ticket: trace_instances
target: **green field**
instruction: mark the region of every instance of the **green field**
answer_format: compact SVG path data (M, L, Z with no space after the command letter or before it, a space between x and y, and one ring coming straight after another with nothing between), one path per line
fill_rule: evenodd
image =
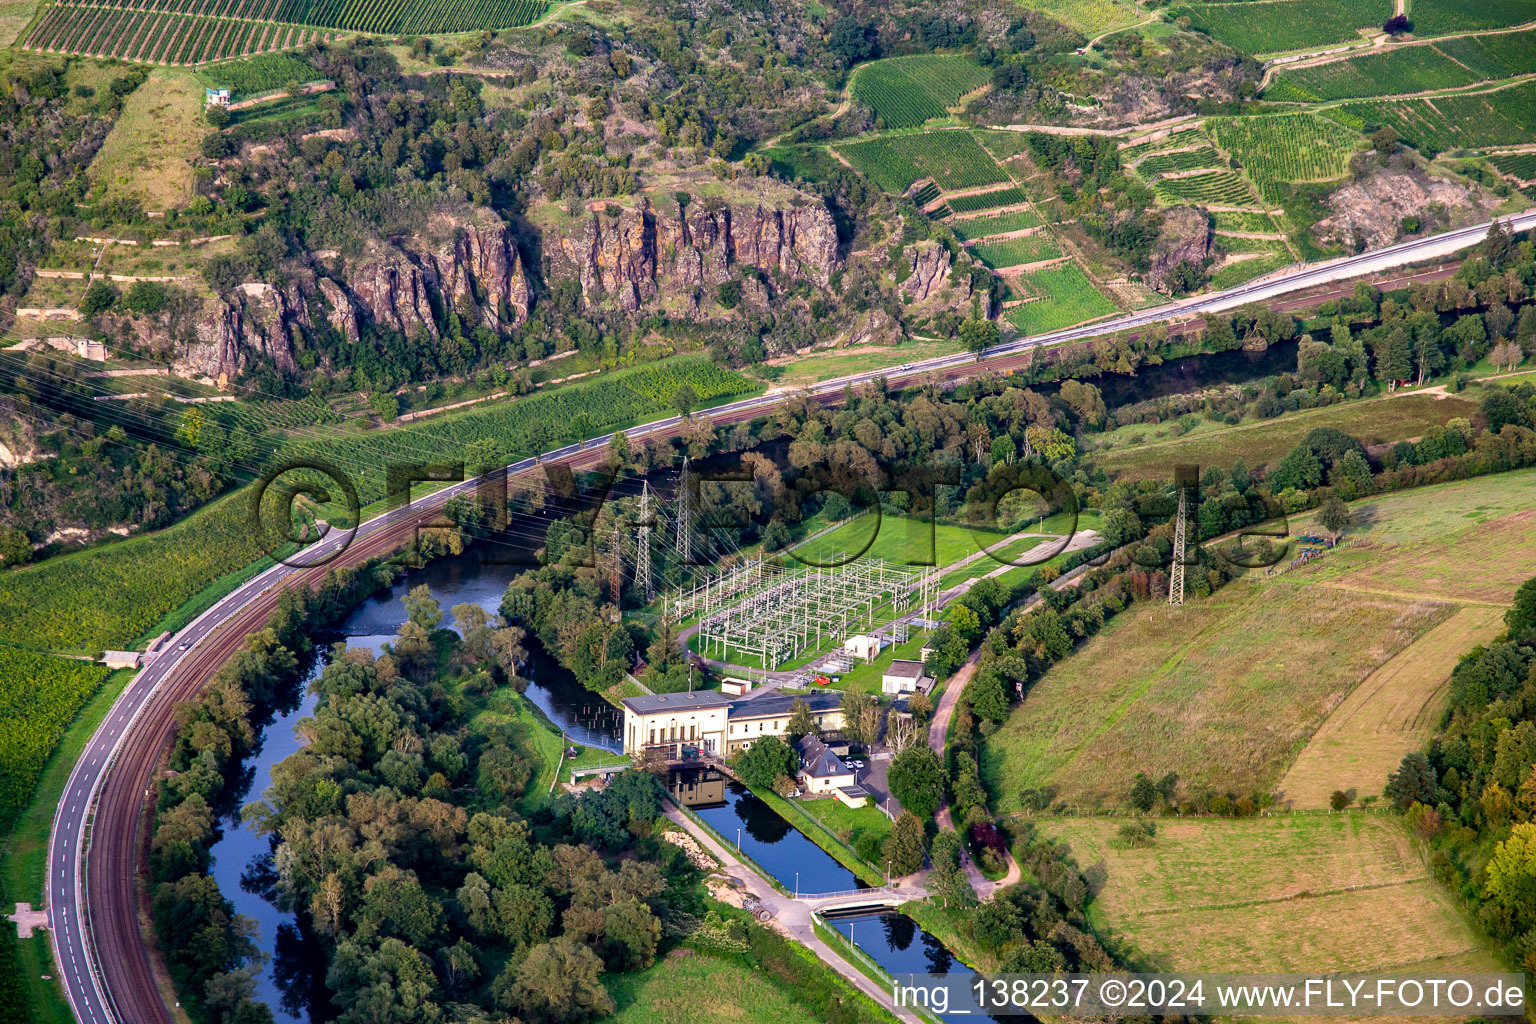
M1256 201L1246 182L1238 174L1225 170L1220 170L1173 178L1160 178L1153 185L1154 192L1168 203L1179 204L1190 201L1201 204L1232 206L1254 206Z
M1408 46L1388 52L1279 72L1263 94L1267 100L1321 101L1413 93L1471 85L1482 77L1430 46Z
M948 197L946 201L951 211L958 214L975 212L1026 203L1026 197L1022 191L1016 187L1009 187L998 190Z
M898 565L926 565L947 566L977 552L1008 535L1000 531L951 525L886 513L878 517L869 514L849 522L831 532L796 546L788 554L811 565L839 562L848 557L877 557Z
M1288 254L1281 252L1268 256L1243 260L1218 268L1210 275L1209 288L1217 291L1234 287L1281 268L1293 262Z
M950 226L961 240L970 240L998 234L1031 229L1041 226L1042 220L1030 210L1016 210L993 215L981 216L969 219L951 221Z
M1145 16L1131 0L1020 0L1023 6L1046 14L1091 38L1107 31L1132 25L1145 20Z
M1107 881L1089 909L1094 927L1128 942L1158 970L1243 971L1353 971L1409 974L1495 971L1501 968L1449 894L1427 874L1415 844L1400 820L1385 815L1353 811L1334 815L1285 815L1237 820L1160 818L1152 845L1133 849L1115 838L1121 819L1045 819L1040 826L1045 836L1069 843L1079 864L1104 864Z
M887 192L901 193L920 178L930 178L945 191L1005 183L1009 180L1003 170L968 133L959 131L936 131L923 134L894 136L838 146L839 151L862 172Z
M1440 96L1432 99L1381 100L1351 103L1326 109L1327 115L1350 127L1358 128L1368 122L1392 126L1405 141L1419 149L1440 152L1461 148L1485 147L1528 143L1536 132L1536 83L1525 81L1514 85L1484 92Z
M1252 468L1275 464L1313 429L1329 426L1347 432L1369 445L1417 437L1455 417L1475 416L1476 404L1457 397L1439 399L1429 395L1406 395L1344 404L1286 414L1278 418L1230 426L1206 421L1184 436L1165 439L1170 426L1131 425L1103 437L1117 446L1091 454L1093 463L1115 479L1172 479L1172 467L1181 464L1228 467L1240 458Z
M1144 141L1120 147L1119 153L1122 164L1129 164L1150 153L1203 144L1207 140L1202 130L1198 127L1181 129L1161 138L1151 138Z
M1243 0L1239 2L1179 5L1168 10L1171 18L1189 17L1194 27L1242 51L1252 54L1270 54L1330 45L1357 39L1361 28L1378 27L1390 17L1393 11L1391 0L1276 0L1260 3Z
M1531 0L1411 0L1408 10L1415 34L1421 36L1479 29L1499 28L1536 21L1536 3Z
M1170 172L1200 169L1218 169L1226 166L1226 160L1210 146L1201 146L1197 148L1170 152L1157 152L1148 156L1136 165L1136 171L1145 178L1153 178Z
M108 670L92 662L68 659L0 646L0 831L6 830L31 798L38 776L71 720L107 678Z
M1114 304L1099 292L1077 264L1068 263L1034 271L1015 278L1018 287L1040 298L1009 309L1005 318L1023 334L1031 335L1059 329L1116 312Z
M1027 152L1029 148L1026 139L1027 133L996 129L973 129L970 134L994 156L1000 160L1006 159Z
M1522 180L1531 180L1536 179L1536 153L1518 153L1489 156L1489 161L1501 172Z
M309 60L292 53L270 53L243 60L232 60L208 66L198 73L198 79L209 86L229 88L235 101L282 89L291 82L306 83L320 77L316 68Z
M1536 71L1536 29L1519 32L1502 32L1479 36L1464 36L1441 40L1435 44L1435 48L1486 78L1499 78Z
M1030 236L978 243L970 248L971 253L988 266L994 268L1010 267L1060 258L1062 254L1050 235L1042 232Z
M1275 186L1282 182L1310 182L1338 180L1344 176L1360 136L1333 121L1315 115L1298 113L1261 117L1219 118L1208 121L1206 128L1216 143L1239 160L1266 200L1278 203Z
M946 116L948 107L955 105L962 96L979 88L989 81L989 73L969 58L955 55L929 54L884 59L859 67L854 74L850 92L853 98L871 110L887 129L915 127L927 120Z
M605 980L616 1005L616 1012L606 1019L614 1024L803 1024L818 1024L818 1019L759 971L744 965L684 948L674 951L647 970L638 973L609 975Z
M1276 233L1277 229L1273 221L1267 214L1237 211L1216 211L1211 214L1217 231L1234 231Z

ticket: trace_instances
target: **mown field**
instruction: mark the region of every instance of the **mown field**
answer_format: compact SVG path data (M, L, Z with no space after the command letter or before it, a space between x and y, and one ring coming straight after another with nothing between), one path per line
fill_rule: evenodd
M1010 280L1023 292L1040 298L1009 309L1005 318L1023 334L1038 334L1066 327L1116 312L1114 304L1095 288L1081 268L1073 262L1026 273Z
M1264 4L1243 1L1239 2L1186 4L1170 8L1169 13L1172 18L1189 17L1193 26L1238 49L1251 54L1278 53L1350 41L1359 38L1359 29L1379 26L1393 14L1391 0L1276 0Z
M1407 395L1289 413L1275 419L1229 426L1206 422L1185 436L1160 441L1157 435L1169 432L1168 424L1157 427L1138 425L1122 428L1110 440L1146 438L1148 442L1095 453L1092 460L1113 478L1146 479L1172 479L1172 467L1181 464L1227 467L1240 458L1253 468L1276 463L1313 429L1320 427L1334 427L1348 432L1369 445L1420 436L1432 426L1439 426L1453 418L1475 415L1477 404L1454 396L1441 399L1426 395Z
M1356 811L1333 815L1304 815L1243 819L1157 820L1157 837L1149 848L1127 848L1116 839L1118 819L1047 819L1040 824L1045 835L1070 843L1079 864L1104 863L1108 880L1090 908L1091 921L1134 945L1159 970L1286 972L1401 971L1496 971L1501 969L1444 889L1429 878L1402 822L1382 815Z
M989 81L989 73L972 60L959 55L926 54L879 60L858 68L854 75L851 90L852 97L871 110L887 129L915 127L927 120L942 117L962 96L979 88Z
M816 1024L818 1019L756 969L684 948L676 950L644 972L608 976L607 985L616 1005L616 1012L607 1019L615 1024Z
M196 142L207 129L201 118L202 88L188 74L155 70L143 84L126 98L120 115L92 162L88 173L94 182L105 187L108 199L135 199L151 212L182 206L193 197L193 161L197 156Z
M1178 609L1152 602L1114 620L1075 654L1046 673L985 744L980 767L994 805L1000 812L1018 809L1020 789L1054 787L1057 801L1086 806L1122 804L1138 771L1155 779L1176 771L1186 791L1246 794L1272 792L1300 751L1344 696L1386 661L1452 614L1453 607L1437 602L1345 592L1322 587L1291 587L1239 582Z

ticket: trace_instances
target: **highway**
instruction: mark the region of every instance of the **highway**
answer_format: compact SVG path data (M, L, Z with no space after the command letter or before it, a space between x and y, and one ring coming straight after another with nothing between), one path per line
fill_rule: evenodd
M147 870L148 814L154 774L174 731L174 705L190 698L271 614L283 585L316 584L331 564L306 569L275 564L221 599L165 643L119 697L76 763L59 804L49 845L46 902L54 954L64 991L77 1019L85 1024L174 1024L165 1003L170 981L155 978L140 930L141 903L135 884ZM936 372L945 379L961 379L982 370L1004 370L1029 364L1034 349L1224 310L1451 255L1481 241L1490 226L1486 223L1381 250L1279 273L1224 292L1191 298L1084 326L1008 341L977 357L962 353L826 381L808 389L819 402L837 404L845 387L884 377L897 384L912 383ZM304 552L309 564L344 549L332 566L354 565L400 548L419 525L430 523L451 497L473 492L478 480L466 480L367 521L351 537L336 530ZM510 464L508 475L528 473L546 462L577 464L601 458L611 433ZM741 400L708 410L715 423L728 424L752 418L801 393L780 392ZM626 432L632 437L675 434L682 420L674 416ZM1536 227L1536 210L1503 220L1515 231ZM1439 271L1395 280L1394 285L1446 276Z

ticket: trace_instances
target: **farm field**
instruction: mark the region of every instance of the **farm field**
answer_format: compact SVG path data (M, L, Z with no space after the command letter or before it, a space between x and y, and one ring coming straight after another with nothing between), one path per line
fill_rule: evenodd
M1429 741L1443 711L1445 686L1459 659L1477 645L1487 643L1503 629L1502 611L1494 606L1465 606L1373 673L1331 713L1283 778L1279 787L1283 799L1300 810L1328 810L1330 795L1336 790L1367 796L1381 793L1385 780L1406 753L1421 749Z
M1263 117L1213 119L1206 124L1207 130L1216 143L1239 160L1266 200L1278 203L1273 186L1279 182L1308 182L1337 180L1343 177L1360 138L1358 134L1328 119L1310 114L1282 114Z
M1017 205L1026 202L1026 197L1022 191L1015 187L1009 187L996 190L949 197L945 201L953 213L968 213Z
M1145 178L1151 178L1171 172L1198 169L1218 169L1225 166L1225 160L1211 147L1206 145L1191 149L1179 149L1172 151L1161 151L1148 155L1136 165L1136 171Z
M1091 459L1114 479L1172 479L1172 466L1186 464L1228 466L1241 457L1252 468L1275 464L1314 428L1333 427L1349 433L1368 445L1416 437L1454 417L1475 415L1477 407L1473 402L1455 397L1440 399L1426 395L1406 395L1289 413L1274 419L1231 426L1206 423L1183 437L1131 446L1121 446L1092 454ZM1156 429L1138 425L1118 430L1113 437L1148 437Z
M1042 225L1041 219L1029 210L1017 210L967 219L951 221L950 226L961 240L971 240L991 235L1031 229Z
M1415 34L1420 36L1479 29L1499 28L1536 21L1536 4L1529 0L1412 0L1409 10Z
M606 1019L616 1024L716 1024L814 1024L818 1020L759 970L684 948L676 950L642 973L610 975L606 983L616 1005L615 1013Z
M901 135L842 145L837 148L845 157L883 189L893 193L901 193L920 178L931 178L944 191L974 188L985 185L1006 183L1008 179L1003 170L968 133L957 131L939 131L922 134Z
M1513 85L1482 92L1440 96L1433 99L1380 100L1350 103L1325 109L1328 116L1350 127L1358 128L1367 122L1391 126L1408 142L1423 151L1443 152L1451 149L1526 144L1536 131L1536 83L1524 81Z
M1215 170L1178 177L1163 177L1153 183L1153 189L1159 198L1176 205L1191 201L1200 204L1248 207L1256 205L1256 201L1246 182L1238 174L1225 170Z
M1097 290L1080 267L1073 262L1026 273L1014 279L1020 288L1041 298L1012 308L1007 312L1006 317L1019 331L1027 335L1045 332L1069 326L1116 312L1114 304Z
M8 639L51 650L89 651L126 646L220 578L255 565L268 551L261 537L253 535L249 511L250 491L242 490L201 509L171 528L6 573L0 580L0 619L8 623ZM351 474L364 507L385 498L383 467L404 450L425 461L463 455L466 446L489 438L507 454L547 450L559 441L668 415L677 386L688 382L704 404L753 389L747 380L702 358L682 357L610 373L588 382L364 436L337 433L330 441L310 441L282 449L284 456L301 459L308 454Z
M64 0L47 9L25 41L28 49L113 57L158 64L193 65L302 45L320 38L321 32L300 26L230 17L213 17L134 7L102 7Z
M1536 561L1536 540L1531 527L1536 521L1536 473L1521 471L1359 501L1350 505L1361 525L1351 530L1359 543L1300 571L1294 579L1360 592L1385 593L1505 607ZM1293 531L1308 529L1303 518Z
M88 173L94 181L105 186L108 199L136 199L148 210L156 211L183 205L193 197L193 161L198 157L197 144L206 128L201 118L202 88L191 76L158 68L126 100L120 115L92 162Z
M1482 77L1430 46L1410 46L1382 53L1279 72L1265 91L1265 99L1308 102L1413 93L1471 85Z
M1131 0L1021 0L1024 7L1042 12L1091 38L1107 31L1133 25L1146 17Z
M1302 748L1342 698L1377 668L1452 614L1455 608L1441 602L1347 592L1328 588L1237 582L1177 609L1153 601L1115 619L1075 654L1046 673L985 744L980 762L984 781L998 811L1018 810L1020 789L1054 787L1056 801L1087 806L1121 804L1138 771L1155 779L1176 771L1186 793L1214 792L1241 795L1272 792Z
M1497 78L1536 71L1536 29L1519 32L1501 32L1478 36L1463 36L1440 40L1434 44L1436 49L1487 78Z
M989 73L969 58L956 55L930 54L883 59L860 67L854 74L851 92L853 98L873 111L887 129L915 127L930 119L943 117L962 96L979 88L989 81Z
M845 524L832 532L798 545L789 552L789 557L809 565L828 564L858 557L877 557L898 565L929 565L946 566L978 552L1009 535L999 531L937 523L886 513L879 517L869 514Z
M207 67L198 72L198 78L208 86L230 88L232 100L237 101L282 89L289 82L305 83L321 77L314 65L299 55L284 52L259 55L250 59L228 61Z
M1491 156L1489 160L1500 172L1522 180L1531 180L1536 179L1536 153L1517 153Z
M1029 236L978 243L971 248L971 253L988 266L994 268L1004 268L1060 258L1062 254L1049 234L1042 232Z
M0 832L7 832L30 798L42 769L71 720L107 677L108 669L96 664L6 647L0 649Z
M1440 971L1495 971L1500 969L1450 897L1429 877L1403 823L1383 815L1352 811L1334 815L1303 815L1240 819L1157 819L1157 837L1150 847L1129 849L1115 839L1118 819L1047 819L1039 827L1047 837L1070 843L1079 864L1105 863L1107 883L1090 907L1090 919L1147 954L1159 970L1250 971L1384 971L1414 966Z
M1251 54L1278 53L1351 41L1359 38L1359 29L1378 27L1390 17L1393 10L1391 0L1276 0L1270 3L1254 4L1250 2L1198 3L1179 5L1168 10L1172 18L1188 16L1193 26L1238 49Z

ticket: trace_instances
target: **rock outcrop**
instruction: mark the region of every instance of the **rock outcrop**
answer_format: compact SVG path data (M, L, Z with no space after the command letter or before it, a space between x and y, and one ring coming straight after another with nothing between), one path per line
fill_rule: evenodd
M773 298L776 283L807 281L824 288L840 264L835 223L822 201L797 194L783 206L718 203L691 196L682 208L670 198L659 207L643 196L631 206L610 205L591 211L580 229L558 237L545 237L546 275L552 280L576 276L589 303L611 300L622 310L633 313L658 300L679 302L685 314L697 317L702 309L699 293L734 279L741 270L757 271L767 280L762 288L743 287L743 296L749 304Z
M413 338L437 339L443 329L438 316L457 315L464 329L526 322L532 300L532 288L512 232L491 210L466 208L432 215L418 234L373 243L358 261L330 269L295 267L281 286L247 282L216 302L196 324L196 337L178 353L177 371L198 376L236 375L264 356L286 373L295 370L293 331L311 332L328 325L349 342L356 342L367 324L383 327Z
M1427 223L1431 212L1448 220L1441 230L1484 219L1487 196L1480 191L1427 173L1421 167L1403 166L1400 158L1395 158L1389 167L1374 167L1369 174L1340 188L1328 198L1331 215L1316 223L1315 232L1322 242L1373 249L1393 244L1398 238L1402 220L1410 216Z
M953 274L955 262L948 249L938 242L929 240L905 247L902 252L903 268L908 274L900 283L899 290L903 298L910 303L919 304L934 302L949 306L964 306L968 304L973 289L969 274Z
M1172 279L1173 272L1184 263L1201 265L1209 258L1212 233L1210 220L1206 212L1187 206L1180 206L1167 210L1163 215L1163 224L1154 248L1147 276L1148 285L1159 292L1170 293L1174 290Z

